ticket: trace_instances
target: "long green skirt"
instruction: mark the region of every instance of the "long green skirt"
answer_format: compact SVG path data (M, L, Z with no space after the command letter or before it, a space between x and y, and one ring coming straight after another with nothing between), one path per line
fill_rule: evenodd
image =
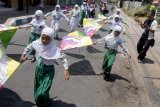
M83 21L86 16L85 12L82 12L81 14L80 23L83 27Z
M31 43L36 40L40 38L40 35L39 34L31 33L29 39L29 43ZM34 54L36 53L34 49L31 53L31 55L36 55Z
M48 107L50 104L49 91L51 87L54 76L55 70L53 65L48 66L40 65L40 63L37 63L36 66L35 76L34 91L34 95L36 104L41 107Z
M29 39L29 43L31 43L36 40L40 38L40 34L31 33Z
M102 68L104 72L109 72L110 73L112 69L112 67L114 63L116 58L116 53L118 53L114 50L109 48L106 48L106 52L104 58Z

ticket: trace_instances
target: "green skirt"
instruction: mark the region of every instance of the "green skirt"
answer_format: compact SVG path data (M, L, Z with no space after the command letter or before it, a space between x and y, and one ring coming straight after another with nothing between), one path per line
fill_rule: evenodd
M106 52L104 58L102 68L104 72L109 72L110 73L112 69L112 67L115 61L117 52L115 50L108 48L106 48Z
M31 43L36 40L40 38L40 34L31 33L29 39L29 43Z
M54 65L46 66L48 65L42 65L39 63L36 64L35 78L34 89L34 93L35 101L38 106L47 107L49 106L47 105L50 105L49 91L51 87L55 72L55 70Z
M81 14L80 23L83 27L83 20L86 16L85 12L82 12Z

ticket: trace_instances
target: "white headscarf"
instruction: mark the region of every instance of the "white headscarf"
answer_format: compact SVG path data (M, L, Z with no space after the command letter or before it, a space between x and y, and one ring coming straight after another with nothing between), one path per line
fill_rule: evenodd
M122 10L118 9L117 8L116 12L120 12Z
M42 11L41 10L37 10L35 13L35 16L39 16L39 20L38 20L35 18L32 20L30 24L36 26L44 26L45 24L44 15Z
M57 12L60 12L61 12L61 8L60 5L56 5L55 8L56 13ZM59 8L59 10L57 11L56 10L56 8Z
M117 31L122 32L122 28L123 30L122 26L116 25L113 29L113 31Z
M118 15L114 15L114 17L113 22L118 23L120 22L120 16ZM115 18L119 18L118 22L115 22Z
M77 14L80 12L80 7L76 4L74 7L73 11L76 15ZM76 10L75 7L79 8Z
M61 10L60 5L56 5L55 8L55 10L52 12L53 16L58 17L59 19L61 12ZM59 9L57 12L56 10L57 6Z
M60 49L56 47L56 45L53 38L55 34L55 33L52 28L47 27L43 29L41 35L41 36L37 41L33 42L33 46L37 47L36 50L37 48L36 52L37 50L39 55L40 56L45 59L49 60L58 59L60 56ZM43 34L47 35L48 36L52 39L50 43L47 45L43 45L41 41L41 38Z

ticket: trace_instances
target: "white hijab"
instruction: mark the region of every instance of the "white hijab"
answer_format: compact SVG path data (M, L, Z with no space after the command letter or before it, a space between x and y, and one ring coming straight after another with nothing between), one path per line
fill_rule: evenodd
M61 13L61 9L60 5L56 5L55 8L54 12L56 15ZM56 12L56 8L59 8L58 12L57 10Z
M113 29L113 33L115 31L122 32L123 29L122 26L116 25Z
M44 26L45 24L44 15L42 11L41 10L37 10L35 13L35 16L39 16L39 20L38 20L35 18L32 20L30 24L36 26Z
M118 23L120 22L120 16L118 15L114 15L113 22ZM115 18L119 18L118 22L115 21Z
M78 14L80 12L80 8L77 4L75 5L73 10L74 14ZM78 9L77 10L75 9L77 6Z
M43 29L41 35L42 37L43 34L47 35L52 39L50 43L47 45L43 45L41 41L41 36L37 41L33 42L33 46L37 48L34 49L38 49L35 51L38 51L39 56L40 56L45 59L50 60L58 59L60 56L60 49L56 47L56 45L54 41L54 37L55 33L52 28L47 27Z

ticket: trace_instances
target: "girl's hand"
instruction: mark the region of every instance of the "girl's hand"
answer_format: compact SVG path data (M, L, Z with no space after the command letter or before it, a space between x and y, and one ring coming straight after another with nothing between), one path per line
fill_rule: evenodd
M65 69L64 72L64 78L65 80L69 80L70 76L69 71L68 73L68 69Z
M93 42L93 45L96 45L97 44L97 40L96 42Z
M21 65L26 59L26 54L22 54L20 60Z

